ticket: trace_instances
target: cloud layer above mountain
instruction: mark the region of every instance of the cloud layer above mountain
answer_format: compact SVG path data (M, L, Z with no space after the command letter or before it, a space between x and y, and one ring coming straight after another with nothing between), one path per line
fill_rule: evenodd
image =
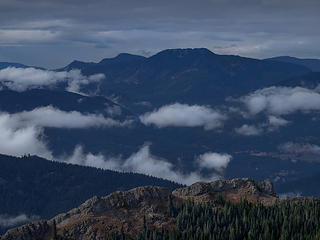
M67 91L78 92L80 91L80 86L89 84L90 82L94 82L99 81L105 77L104 74L98 74L92 75L88 77L82 75L80 70L63 71L59 72L39 69L33 68L23 68L10 67L0 70L0 83L12 90L19 91L24 91L28 89L35 88L39 88L51 86L58 84L63 82L67 84Z
M218 179L232 158L230 155L210 152L197 156L194 162L195 166L195 171L187 173L184 173L174 167L174 165L165 159L155 156L151 154L149 145L145 145L137 152L132 154L128 159L122 159L121 157L115 158L106 158L100 154L95 155L91 153L84 153L81 146L76 147L73 155L61 160L70 163L106 169L110 169L118 171L133 172L140 173L162 178L189 185L195 182L202 181L212 181ZM216 172L208 176L201 175L201 169L205 169Z
M223 114L206 106L194 105L189 105L185 104L175 103L176 104L167 105L160 108L152 112L146 113L140 117L141 122L146 125L154 125L160 128L167 127L204 127L204 129L209 130L219 128L223 126L223 122L226 120L226 116Z
M78 128L101 127L122 127L130 125L131 121L129 120L121 122L110 118L106 118L100 114L84 114L77 111L70 111L68 112L60 110L51 106L37 108L31 111L25 111L9 115L10 121L9 121L14 128L29 126L43 127L62 128Z
M0 113L0 153L17 156L28 154L36 155L44 157L48 159L93 167L146 174L171 180L177 182L187 184L191 184L197 181L211 181L219 178L230 161L232 157L227 154L222 154L211 152L205 153L195 158L194 163L195 167L195 171L187 173L182 172L174 167L174 165L165 159L153 155L150 150L150 146L146 145L126 159L119 157L108 158L100 154L84 153L82 146L77 146L71 156L62 156L58 157L53 155L46 141L46 137L43 133L43 129L47 127L56 128L79 128L102 127L125 127L130 125L131 121L120 122L110 118L106 118L101 115L89 114L84 114L75 111L67 112L49 106L35 109L31 111L26 111L14 114L4 113ZM213 174L208 175L202 175L201 170L207 170ZM211 123L202 122L202 124L212 124Z
M70 129L75 128L106 127L125 127L131 124L130 120L121 122L110 118L106 118L101 115L89 114L83 114L76 111L66 112L49 106L35 109L31 111L26 111L14 114L4 113L0 113L0 153L18 156L26 154L32 154L41 156L49 159L53 158L51 151L47 148L46 139L43 133L43 128L47 127L56 128L66 128Z
M0 148L0 153L10 155L19 156L27 154L31 154L41 156L52 160L52 153L48 150L42 133L42 129L34 126L17 127L12 124L10 114L0 114L0 143L1 141Z
M305 112L317 110L320 110L320 91L319 87L314 89L308 89L300 87L271 87L258 90L249 95L242 98L241 100L246 106L249 112L253 115L263 112L268 114L279 115L285 115L300 111L301 112Z

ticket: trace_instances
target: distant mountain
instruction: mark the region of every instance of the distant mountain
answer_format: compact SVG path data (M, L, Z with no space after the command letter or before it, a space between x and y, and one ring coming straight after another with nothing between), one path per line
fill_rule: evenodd
M39 69L44 69L44 68L32 66L28 66L23 64L18 63L4 62L0 62L0 70L3 69L10 67L21 68L27 68L31 67Z
M0 62L0 69L4 69L10 67L23 68L27 68L28 66L18 63L2 62Z
M103 196L118 190L127 190L135 187L147 185L154 185L166 187L173 189L182 186L166 180L140 174L130 173L125 173L67 164L58 162L49 161L35 156L23 157L19 158L10 156L0 155L0 215L4 215L15 216L23 213L29 216L36 215L42 218L47 218L68 210L77 206L85 200L94 196Z
M101 115L120 121L127 119L134 120L128 127L86 127L80 128L58 127L43 127L42 132L46 146L55 157L72 155L76 146L82 146L84 154L91 153L95 155L102 154L107 158L111 156L124 161L139 152L146 143L152 143L148 150L148 157L163 160L173 173L188 177L193 174L199 174L203 177L219 174L226 178L249 177L259 181L266 178L273 179L277 187L284 182L298 180L319 171L319 164L315 161L291 161L297 156L293 154L285 156L279 154L279 145L290 142L307 143L320 146L320 129L317 121L320 117L319 112L299 113L281 116L285 119L285 126L273 129L268 127L269 119L263 113L251 118L243 117L247 110L240 101L224 101L229 97L237 98L262 88L272 86L300 86L313 88L319 83L319 74L299 65L274 61L251 59L238 56L218 55L206 49L168 49L148 58L129 54L121 54L114 58L107 58L98 63L90 63L75 61L61 70L81 69L84 75L104 73L107 77L99 83L93 82L80 91L93 94L88 96L64 91L65 86L45 89L36 89L20 92L0 90L0 112L16 113L46 106L52 106L63 111L75 111L85 114ZM206 108L218 109L222 114L227 115L227 120L223 121L221 129L207 130L202 126L189 127L182 125L159 128L153 125L145 125L139 121L139 115L157 109L155 108L175 102L210 106ZM218 173L213 169L196 169L198 157L208 152L225 153L232 155L232 159L224 171ZM246 124L256 127L261 133L246 136L240 134L235 131ZM116 110L117 114L112 115L112 110Z
M307 67L308 68L315 72L320 72L320 59L304 59L287 56L278 56L280 57L275 57L267 59L265 60L268 60L280 62L284 62L289 63L296 64Z
M128 105L132 108L139 110L138 104L142 102L148 102L155 106L159 106L174 102L179 102L203 104L215 104L222 101L229 96L238 96L252 90L276 83L282 80L302 75L311 71L308 68L295 64L271 61L266 61L235 56L227 55L217 55L206 49L171 49L162 51L155 55L148 58L132 55L122 54L115 58L102 60L100 63L84 63L74 62L63 69L71 69L80 68L85 75L89 75L97 73L105 73L106 79L99 84L98 88L100 94L107 96L114 95L119 96L122 103Z
M0 110L12 113L31 110L35 108L48 106L50 105L64 111L78 111L84 113L94 113L98 112L101 114L106 115L108 114L107 109L116 107L120 109L121 113L118 117L122 117L133 116L133 113L126 108L120 105L105 97L101 96L85 96L80 94L64 91L45 89L32 89L27 91L19 92L8 90L4 90L0 91Z
M284 80L285 81L281 81L277 84L276 85L280 86L295 87L299 86L302 87L312 89L317 87L320 83L320 72L313 72L300 76Z

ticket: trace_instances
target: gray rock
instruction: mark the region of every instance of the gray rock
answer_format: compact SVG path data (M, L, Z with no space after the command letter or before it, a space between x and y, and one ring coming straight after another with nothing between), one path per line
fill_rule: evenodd
M66 213L61 214L50 220L51 223L54 218L57 224L65 224L77 218L82 215L94 214L100 214L110 210L114 210L118 208L135 208L140 207L151 201L157 200L160 201L167 201L168 197L171 193L170 189L161 187L147 186L135 188L131 190L123 192L124 191L118 191L111 194L105 197L100 198L96 196L88 200L77 208L73 209Z
M199 196L208 193L212 193L225 192L233 190L247 189L252 194L260 194L258 193L265 194L274 196L276 195L274 191L272 183L268 179L261 183L257 183L252 180L248 178L238 178L230 180L219 180L208 183L200 182L191 185L187 187L174 190L172 194L175 196Z
M40 221L38 222L37 222L26 224L20 227L15 228L8 231L7 232L6 234L1 237L0 238L2 240L39 240L43 238L49 229L49 225L48 225L47 221Z

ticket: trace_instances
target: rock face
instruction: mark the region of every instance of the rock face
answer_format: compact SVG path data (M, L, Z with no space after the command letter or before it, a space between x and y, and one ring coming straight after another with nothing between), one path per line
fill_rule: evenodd
M147 207L148 205L152 205L152 202L163 202L168 200L168 196L172 193L169 189L161 187L155 187L148 186L144 187L139 187L125 192L119 191L113 193L105 197L100 198L96 196L88 200L77 208L73 209L67 213L61 214L54 218L57 224L65 224L69 222L72 218L90 214L97 215L113 210L121 208L131 209Z
M153 187L149 186L136 188L126 192L118 191L113 193L105 197L93 197L85 202L77 208L73 209L66 213L61 214L48 221L41 221L25 225L8 231L0 240L49 240L48 236L52 230L52 225L55 220L59 236L64 236L68 239L87 240L103 240L108 239L108 234L113 231L119 231L122 229L127 233L133 235L138 231L142 231L143 221L144 217L146 217L149 228L168 229L175 226L175 219L168 216L168 200L171 195L175 204L179 204L187 198L192 198L197 201L212 201L218 193L230 201L238 201L244 197L253 202L260 202L263 204L273 204L277 198L271 182L267 180L261 183L257 183L247 178L240 178L231 180L220 180L208 183L199 182L187 187L174 190L172 193L169 189L161 187Z
M4 236L0 237L1 240L39 240L44 238L49 229L49 225L48 225L47 221L38 221L40 222L31 223L24 225L20 227L9 230Z
M172 194L177 197L186 196L199 196L204 194L217 193L225 193L232 192L245 193L248 195L265 195L276 196L273 187L272 183L268 180L266 180L260 183L256 183L248 178L238 178L230 180L220 180L208 183L198 182L192 185L187 187L174 190Z

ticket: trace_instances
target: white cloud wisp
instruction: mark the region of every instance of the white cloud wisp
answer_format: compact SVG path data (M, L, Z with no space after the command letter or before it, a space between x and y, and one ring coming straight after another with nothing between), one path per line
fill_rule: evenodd
M16 91L23 91L34 88L39 88L51 86L64 82L68 84L66 90L73 92L79 92L82 85L86 85L92 82L96 82L101 80L105 78L104 74L95 74L87 77L87 76L82 75L81 71L77 69L75 70L58 72L54 71L38 69L30 67L31 68L23 68L9 67L4 69L0 70L0 83L1 83L10 89Z
M141 122L146 125L154 125L159 128L168 127L201 127L203 126L205 130L210 130L219 128L223 126L223 122L228 118L223 114L206 106L194 105L189 105L185 104L175 103L176 104L166 105L158 109L151 112L146 113L140 117Z
M14 114L4 113L0 113L0 152L4 154L19 156L27 154L37 155L49 159L53 158L51 151L48 149L43 132L43 128L47 127L56 128L66 128L70 129L79 128L102 127L124 127L128 126L133 122L130 120L126 120L122 122L110 118L106 118L101 115L89 114L83 114L76 111L66 112L49 106L45 107L37 108L31 111L26 111Z
M72 156L64 160L64 161L69 163L94 167L126 172L134 172L154 176L189 185L199 181L212 181L221 178L220 174L221 174L231 160L232 159L231 155L215 153L211 152L201 155L195 159L195 164L198 169L189 173L184 173L178 170L175 170L174 165L165 159L155 156L151 154L149 145L144 145L138 152L134 153L128 158L123 160L122 157L106 159L102 154L94 155L90 153L85 154L81 146L76 147ZM214 173L209 176L203 176L200 172L201 169L213 170L219 173Z
M30 217L25 214L21 214L16 216L0 215L0 227L4 227L4 228L17 226L28 222L37 220L40 218L37 216L32 216Z
M312 111L316 111L320 110L320 91L319 87L314 89L310 89L299 87L269 87L253 92L253 93L243 97L240 99L245 105L250 113L253 115L263 112L274 115L285 115L300 111L305 112Z

